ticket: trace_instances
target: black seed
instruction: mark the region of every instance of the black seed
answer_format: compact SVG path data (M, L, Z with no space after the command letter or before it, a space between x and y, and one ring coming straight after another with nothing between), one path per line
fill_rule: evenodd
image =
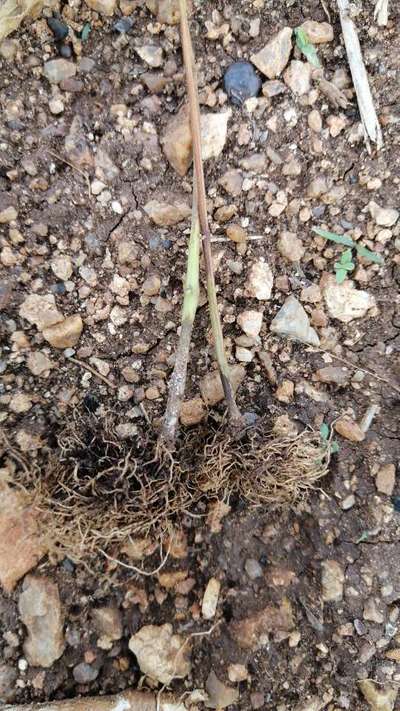
M96 411L100 404L98 399L95 395L91 393L87 393L83 401L83 404L85 408L88 412L93 413Z
M60 41L64 40L69 34L69 29L67 25L63 22L55 17L47 18L47 23L49 27L53 33L56 39Z
M124 33L128 33L132 29L134 22L131 18L127 17L125 17L118 19L113 25L113 30L122 34Z
M254 67L250 62L244 61L237 61L229 66L224 76L224 89L233 104L240 106L249 98L257 96L261 90L262 82Z

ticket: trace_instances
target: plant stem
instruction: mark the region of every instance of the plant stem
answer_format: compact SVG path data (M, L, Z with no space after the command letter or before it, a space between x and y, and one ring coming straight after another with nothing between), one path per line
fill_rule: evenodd
M189 357L190 345L194 321L198 305L199 295L199 267L200 245L200 228L198 210L196 181L194 181L193 188L192 216L191 231L189 241L183 303L181 321L181 328L174 369L170 380L168 400L162 428L161 437L169 447L173 447L176 439L180 409L184 395Z
M187 0L179 0L181 23L181 36L183 56L186 76L193 149L194 172L196 180L198 201L198 208L207 278L207 288L210 316L214 339L217 360L224 392L227 403L230 419L237 425L242 419L236 403L233 385L224 347L222 329L218 307L211 246L211 235L208 222L205 183L202 156L201 139L200 113L193 50L187 14Z

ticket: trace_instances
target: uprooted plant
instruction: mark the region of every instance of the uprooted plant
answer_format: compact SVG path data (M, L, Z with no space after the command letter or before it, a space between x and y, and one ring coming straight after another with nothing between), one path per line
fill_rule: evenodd
M187 84L194 164L192 220L188 250L180 335L161 435L158 440L148 423L136 426L136 435L121 438L119 427L121 421L117 412L103 407L102 412L75 410L57 431L57 447L43 452L40 465L30 465L6 443L2 450L0 438L0 459L12 462L15 483L29 493L33 504L40 513L45 538L50 548L78 560L90 557L101 551L107 559L117 548L119 556L134 539L166 540L185 515L200 518L206 516L206 504L242 500L253 506L283 507L301 501L327 472L332 449L330 441L323 441L318 433L308 430L299 432L288 420L282 428L262 418L250 428L245 426L237 405L225 349L217 300L206 200L205 182L201 150L200 115L194 59L185 0L180 0L182 45ZM228 411L230 426L223 431L210 415L206 423L177 438L179 416L185 389L191 342L199 296L199 261L201 244L205 263L209 311L218 366Z

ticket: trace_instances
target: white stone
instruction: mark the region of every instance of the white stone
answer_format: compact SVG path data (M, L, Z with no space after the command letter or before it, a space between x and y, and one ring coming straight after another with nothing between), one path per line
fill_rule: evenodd
M257 338L260 332L262 325L263 317L263 313L259 311L253 310L248 310L243 312L237 317L237 321L239 325L246 335L252 338Z
M349 280L339 285L333 279L323 288L323 294L328 312L331 317L335 318L344 323L348 323L355 319L364 317L370 309L376 306L375 298L368 292L354 288L353 282Z
M57 115L61 114L64 110L64 105L61 99L56 98L49 100L49 107L50 111L53 115Z
M147 64L153 68L157 68L162 66L163 60L163 52L162 48L154 45L144 45L141 47L135 47L137 53Z
M381 226L388 227L394 226L399 217L399 211L393 208L386 208L380 207L376 202L372 201L368 205L370 213L376 224Z
M96 12L109 16L113 15L115 11L116 7L116 0L85 0L86 4L92 9Z
M51 262L51 268L56 277L62 281L67 281L71 277L73 270L72 262L69 256L64 255L60 255L53 258Z
M219 597L221 585L220 581L215 578L211 578L208 583L203 597L202 606L202 615L205 619L210 620L214 618L216 613Z
M284 75L284 81L295 94L300 96L309 93L311 82L311 66L309 63L296 60L292 60Z
M240 346L236 346L236 359L241 362L248 363L252 361L254 357L254 356L253 352L249 349L245 347Z
M272 292L274 278L271 270L268 264L262 260L258 260L260 261L253 263L248 274L247 280L246 293L249 297L255 298L259 300L269 300Z
M172 624L165 624L161 626L148 625L143 627L130 639L129 648L135 655L142 673L163 684L169 685L174 678L184 678L190 673L191 667L189 656L190 650L190 644L183 646L185 639L179 635L173 633Z

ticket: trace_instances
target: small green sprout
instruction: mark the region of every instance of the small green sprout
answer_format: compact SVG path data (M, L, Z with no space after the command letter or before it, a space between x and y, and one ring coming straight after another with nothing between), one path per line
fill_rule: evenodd
M346 249L342 254L339 261L335 262L334 265L336 276L336 280L338 284L342 284L345 280L348 272L354 271L355 266L352 260L352 249Z
M310 41L307 34L303 28L298 27L293 31L295 32L296 42L298 49L303 53L306 58L313 66L317 68L321 68L321 63L314 45Z
M322 440L326 447L330 449L331 454L335 454L339 452L340 448L336 440L332 440L333 433L332 430L327 423L323 422L320 428L320 435Z

